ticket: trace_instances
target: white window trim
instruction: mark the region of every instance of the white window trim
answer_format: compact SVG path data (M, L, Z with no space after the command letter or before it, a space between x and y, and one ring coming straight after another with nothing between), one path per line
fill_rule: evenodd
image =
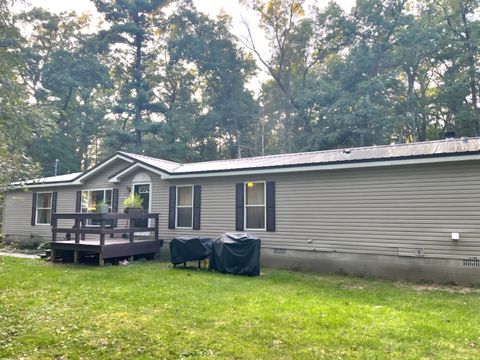
M187 185L178 185L177 184L176 189L175 218L175 223L176 227L174 228L178 229L193 230L193 225L194 205L194 186L189 184L185 184ZM192 198L191 209L192 209L191 214L191 222L192 226L190 227L179 227L178 224L178 208L187 208L191 206L184 206L186 205L180 206L178 204L178 195L179 193L178 188L180 187L191 187L192 194Z
M104 193L104 198L105 200L106 192L107 191L111 190L111 197L112 195L110 207L109 209L111 213L112 209L113 201L113 188L99 188L97 189L83 189L81 190L82 194L81 201L81 213L89 213L88 210L90 204L87 204L87 212L83 212L83 202L82 204L83 198L83 193L86 192L91 193L89 192L99 191L103 191ZM91 221L89 220L88 219L86 226L93 227L98 227L101 225L95 225L89 224L87 223ZM90 198L89 194L88 193L87 199L89 200Z
M49 223L39 223L38 220L38 210L50 210L50 211L52 215L53 196L53 192L38 192L36 195L37 199L36 197L35 208L36 206L35 213L35 225L41 225L39 226L46 225L50 226L51 224L51 218ZM38 203L38 199L39 195L43 195L44 194L50 194L50 207L48 208L42 208L38 207L39 201Z
M244 229L247 231L266 231L267 222L266 209L267 211L266 196L267 191L266 186L266 181L247 181L243 183L244 190L243 188L244 196ZM247 205L247 183L249 183L250 182L255 184L262 183L264 184L264 201L263 205ZM247 207L260 207L263 206L264 208L264 228L248 228L247 225Z

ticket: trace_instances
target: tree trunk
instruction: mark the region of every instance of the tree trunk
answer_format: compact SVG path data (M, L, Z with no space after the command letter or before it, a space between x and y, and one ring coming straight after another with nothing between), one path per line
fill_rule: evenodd
M421 121L421 123L419 127L418 140L421 141L425 141L427 140L426 136L427 131L428 117L425 111L425 107L424 105L426 102L426 96L427 88L428 86L426 85L424 80L420 80L420 103L421 105L419 111L419 118Z
M136 148L140 148L142 144L142 132L141 128L142 122L142 98L141 94L142 90L142 70L141 65L142 55L143 35L140 34L135 36L135 72L134 77L136 94L136 98L134 110L134 117L135 139L135 144Z
M415 96L414 91L414 86L416 75L416 71L412 69L407 69L406 72L408 84L407 97L408 109L411 121L412 131L412 138L413 142L416 142L418 137L417 133L416 112Z
M464 41L468 58L467 61L468 61L469 75L469 85L471 93L472 101L472 110L474 118L474 127L475 135L478 136L480 135L480 128L479 117L477 84L476 74L475 53L471 41L470 29L466 15L466 10L464 6L462 6L461 14L464 31Z

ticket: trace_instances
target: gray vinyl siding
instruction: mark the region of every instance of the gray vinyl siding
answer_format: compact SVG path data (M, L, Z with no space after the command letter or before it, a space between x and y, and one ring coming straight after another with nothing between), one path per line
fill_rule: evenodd
M91 189L115 188L116 186L108 181L108 177L129 165L124 160L119 160L101 171L90 178L86 179L84 184L80 186L69 186L41 188L34 188L27 190L16 190L7 192L5 202L5 224L3 230L4 235L27 238L33 235L39 236L47 239L51 239L51 227L48 225L31 225L32 197L32 192L57 192L57 213L71 213L75 212L76 202L76 193L78 190ZM67 220L63 220L58 226L72 227L73 221Z
M152 180L152 212L160 212L160 237L168 241L179 235L196 235L216 237L225 232L235 232L235 184L239 182L261 180L276 181L276 232L258 231L252 232L262 238L262 246L268 248L359 254L415 256L416 252L421 250L426 258L462 258L480 255L480 161L463 162L325 171L247 176L231 176L191 179L173 182L162 180L159 175L147 172ZM168 186L180 184L201 185L201 230L168 230ZM125 167L126 163L119 161L89 178L81 187L56 188L58 195L57 212L75 212L75 191L83 189L119 188L119 212L123 209L122 202L128 195L127 187L131 187L134 174L127 176L118 184L109 183L107 178ZM27 235L33 233L50 237L50 226L30 226L31 202L31 193L14 191L7 193L4 233ZM460 232L460 241L451 241L451 232Z
M161 234L167 239L180 235L202 235L215 237L226 231L235 232L235 183L252 180L276 181L276 232L253 231L262 239L262 247L327 252L340 252L366 254L415 256L417 250L423 251L424 257L445 258L462 258L480 255L480 163L471 161L462 163L400 166L363 169L356 169L292 174L243 177L222 177L175 182L174 184L202 184L201 231L171 230L167 229L168 190L169 183L164 182L164 190L155 194L157 204L164 215L161 222ZM460 242L451 241L451 232L460 232Z
M96 173L90 177L85 180L83 185L79 187L79 190L96 189L112 189L120 185L109 182L108 178L126 168L129 164L122 160L117 160L105 168L100 170Z
M27 238L33 235L42 237L47 239L51 237L51 227L48 225L31 225L32 201L33 192L50 192L57 191L57 212L70 213L75 211L75 202L76 190L70 187L59 187L57 188L47 188L35 189L35 191L29 191L17 190L6 193L5 210L5 224L3 230L3 234Z

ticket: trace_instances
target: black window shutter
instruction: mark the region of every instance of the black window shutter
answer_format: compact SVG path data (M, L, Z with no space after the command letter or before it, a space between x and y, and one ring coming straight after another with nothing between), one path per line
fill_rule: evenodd
M58 195L57 192L53 192L52 195L52 213L56 213L57 211L57 199Z
M117 189L113 189L112 198L112 212L114 213L118 213L119 199L119 190Z
M193 229L196 230L200 230L201 207L201 186L199 185L195 185L194 188L193 209Z
M58 196L57 192L53 192L52 195L52 202L51 213L52 215L57 212L57 196ZM52 224L52 220L51 218L51 222Z
M36 220L36 211L37 197L37 193L35 192L33 193L32 194L32 203L31 220L31 225L34 226L35 226Z
M77 191L76 196L76 201L75 212L77 213L81 213L82 191Z
M243 231L244 229L244 183L237 183L236 186L236 230L239 231Z
M267 207L266 212L267 216L266 223L266 230L269 231L275 231L275 182L267 182L266 185L266 205Z
M175 229L175 222L176 202L176 186L170 186L169 191L169 201L168 222L168 228L171 229Z
M113 189L112 196L112 213L118 213L119 199L119 190L117 189ZM116 227L117 227L117 220L114 220L113 222L113 226Z

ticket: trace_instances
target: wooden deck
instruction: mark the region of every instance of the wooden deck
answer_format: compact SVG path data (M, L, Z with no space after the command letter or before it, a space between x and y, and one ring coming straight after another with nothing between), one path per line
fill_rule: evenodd
M105 214L87 213L76 213L72 214L52 214L52 240L50 244L52 261L56 261L62 254L69 253L75 263L79 262L83 255L88 254L98 256L98 266L103 266L106 259L126 257L132 257L138 255L153 255L159 252L164 240L158 239L158 214L131 214L111 213ZM135 220L144 220L154 219L155 226L151 227L135 227ZM57 227L58 221L66 219L73 220L73 227ZM119 219L128 219L131 225L127 228L116 228ZM87 226L89 220L95 220L101 224L98 226ZM62 240L57 234L67 234ZM67 240L67 236L72 240Z

